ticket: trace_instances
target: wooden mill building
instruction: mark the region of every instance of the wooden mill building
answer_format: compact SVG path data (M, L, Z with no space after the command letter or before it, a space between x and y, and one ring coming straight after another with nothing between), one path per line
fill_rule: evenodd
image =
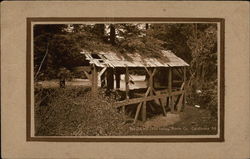
M170 51L164 51L166 50L160 52L162 54L161 58L156 58L143 57L139 54L127 54L124 56L114 52L92 52L82 51L81 53L86 57L87 65L82 67L87 78L91 81L92 93L95 95L99 86L104 87L110 90L114 90L118 91L120 88L121 75L125 76L124 79L125 90L123 90L125 96L121 100L116 102L114 106L123 108L122 110L125 112L126 107L132 105L136 107L134 118L134 122L138 121L138 117L141 113L141 119L145 122L147 115L147 107L151 105L146 103L154 102L158 104L165 116L168 109L172 112L176 111L178 112L183 109L185 105L186 77L186 69L189 65L183 60ZM133 80L131 78L131 74L138 74L145 76L146 87L140 91L130 90L129 85Z

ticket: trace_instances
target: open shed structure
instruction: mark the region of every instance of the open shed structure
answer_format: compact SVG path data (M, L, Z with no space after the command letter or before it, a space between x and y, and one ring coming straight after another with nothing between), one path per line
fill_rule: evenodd
M127 106L132 105L136 106L136 109L134 117L134 122L138 121L138 117L141 113L141 120L145 122L147 115L147 107L151 106L150 102L153 102L160 106L163 114L166 115L167 110L180 112L185 106L186 77L186 69L189 65L183 60L170 51L164 51L161 52L163 58L147 58L143 57L139 54L128 54L124 57L114 52L91 52L83 51L80 53L85 55L88 65L83 66L84 73L91 82L93 96L95 95L99 86L112 90L119 90L120 88L121 75L124 74L125 78L124 77L125 90L123 90L125 97L113 105L117 107L121 107L125 114ZM147 88L142 89L142 91L134 91L129 88L129 83L134 81L131 78L131 72L133 73L137 72L144 73Z

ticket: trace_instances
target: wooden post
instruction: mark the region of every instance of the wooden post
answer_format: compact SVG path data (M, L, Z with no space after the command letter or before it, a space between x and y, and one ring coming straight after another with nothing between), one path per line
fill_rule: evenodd
M106 86L106 80L105 79L107 70L106 72L106 69L108 68L105 67L103 68L102 69L98 74L98 79L97 77L98 81L100 78L101 86L102 87Z
M120 87L120 73L116 71L115 75L116 83L116 88L119 89Z
M149 87L151 88L150 95L151 97L153 94L154 85L153 82L154 82L153 79L153 73L151 69L149 69L149 75L150 73L149 82Z
M113 68L109 67L108 69L107 67L107 88L110 89L114 89L114 72Z
M149 75L148 84L148 88L150 96L153 96L153 77L152 73L153 74L151 69L144 68L147 70L147 71ZM146 101L142 102L141 116L142 120L142 121L146 121L147 116L146 113L147 113L146 110L147 104L146 106L147 102Z
M126 96L126 100L129 100L129 74L128 67L126 67L125 74L125 86ZM125 115L125 106L123 106L123 112Z
M141 109L141 107L143 103L143 100L142 103L141 101L137 107L136 114L134 119L134 123L136 123L139 113ZM145 100L146 98L150 92L151 90L151 89L149 86L146 92L144 98L145 96Z
M142 121L146 121L146 103L148 102L144 101L142 105L142 113L141 111L142 115Z
M145 68L148 74L149 74L148 85L147 84L150 96L153 96L153 73L151 69L149 69ZM147 117L146 112L147 114L146 110L147 104L146 106L147 102L145 100L142 104L141 115L142 121L146 121L146 115Z
M103 73L101 76L101 86L102 88L106 85L105 78L106 73Z
M96 96L98 85L97 72L96 67L94 64L92 67L92 95L95 96Z
M126 99L129 99L129 76L128 67L126 67L125 78L125 87L126 91L125 89L126 93Z
M186 90L187 86L186 81L186 67L184 67L183 74L183 79L184 87L183 100L183 106L182 108L183 110L186 104Z
M174 107L172 101L172 69L173 68L169 67L168 80L168 84L169 98L169 106L171 110L172 113L174 111Z

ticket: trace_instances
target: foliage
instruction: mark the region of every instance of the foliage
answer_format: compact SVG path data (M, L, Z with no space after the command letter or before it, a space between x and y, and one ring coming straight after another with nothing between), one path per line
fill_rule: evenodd
M208 82L204 84L201 90L197 89L194 85L191 85L191 88L189 93L188 100L189 104L194 105L199 105L201 108L210 110L211 114L215 117L217 117L217 112L218 108L217 103L218 105L217 90L217 82L216 80L214 81Z
M163 48L167 50L171 50L179 57L183 59L187 62L188 62L189 64L192 59L191 55L191 51L187 43L187 41L189 38L191 31L191 24L184 24L178 23L174 24L168 23L170 24L153 24L152 23L151 28L153 31L153 36L158 39L164 42L162 43Z
M213 112L217 111L217 24L212 24L194 23L184 24L178 23L180 24L152 24L151 28L156 31L154 33L154 37L164 41L163 46L164 47L173 51L176 55L180 57L189 63L190 67L188 77L190 80L190 88L188 92L190 98L188 98L189 103L194 104L198 104L205 108L209 108ZM201 90L201 94L196 93L197 90Z
M137 24L127 23L125 24L113 24L112 27L115 28L115 43L111 43L110 33L111 28L111 24L91 24L55 25L36 25L34 33L34 57L35 71L36 73L44 57L48 47L48 54L45 59L38 77L37 78L41 80L56 78L58 78L58 73L60 69L64 68L69 72L65 75L68 79L73 76L80 76L74 73L73 67L83 64L82 62L84 58L79 53L83 49L93 52L98 51L115 51L126 57L126 53L139 53L146 57L160 57L159 52L163 49L172 50L175 54L183 59L191 65L187 75L190 80L189 99L189 103L204 103L204 107L208 107L212 111L217 109L217 53L217 24L209 23L166 23L162 24L158 23L152 24ZM204 93L197 96L196 91L200 90Z
M118 36L120 36L119 45L119 47L122 53L139 53L144 57L156 57L160 58L161 56L160 51L163 50L162 44L164 43L160 40L154 37L154 33L152 29L145 29L143 24L120 24L119 29Z
M191 72L193 75L190 80L191 80L191 87L192 89L190 94L191 98L190 103L198 103L204 107L211 110L212 114L216 116L217 108L217 51L217 28L216 24L206 25L208 24L203 24L194 26L195 34L191 35L187 41L188 45L192 51L192 60L190 64L191 66ZM201 90L202 93L197 95L196 90Z
M90 136L103 135L115 135L126 134L127 130L126 125L123 124L123 117L116 108L112 106L112 102L114 101L114 97L110 97L104 96L101 91L96 97L91 96L89 89L80 88L79 88L49 89L42 89L37 88L35 93L36 97L35 110L35 122L36 128L35 134L39 136L65 136L79 135L83 136L86 135Z

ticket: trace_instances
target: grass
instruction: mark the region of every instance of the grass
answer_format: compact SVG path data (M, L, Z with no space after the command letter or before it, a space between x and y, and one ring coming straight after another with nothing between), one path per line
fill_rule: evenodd
M178 120L173 120L170 114L165 118L158 114L152 115L152 112L148 111L150 118L146 119L154 126L146 127L147 122L144 123L139 120L135 125L131 122L124 122L124 115L117 109L112 106L112 103L116 100L116 96L114 94L110 94L110 96L105 96L105 90L100 89L98 95L94 97L92 96L88 87L70 86L72 87L60 88L36 88L35 95L35 135L38 136L109 136L132 135L215 135L217 132L217 119L212 116L209 110L196 108L188 105L185 110L176 116L178 116ZM162 119L169 121L172 124L166 124L166 122L161 122L164 124L159 124Z

